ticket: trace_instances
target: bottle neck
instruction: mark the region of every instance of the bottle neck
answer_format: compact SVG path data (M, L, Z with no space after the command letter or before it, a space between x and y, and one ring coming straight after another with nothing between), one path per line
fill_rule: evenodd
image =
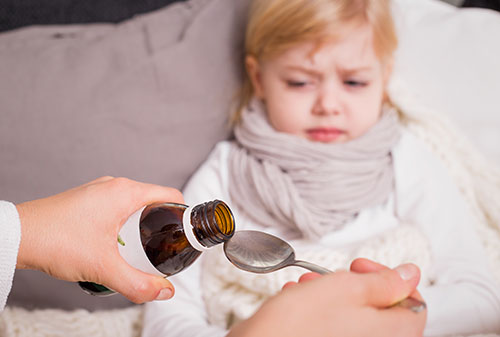
M196 239L204 246L208 248L227 241L233 236L235 228L235 223L233 215L230 209L223 201L216 200L194 206L190 214L191 222Z

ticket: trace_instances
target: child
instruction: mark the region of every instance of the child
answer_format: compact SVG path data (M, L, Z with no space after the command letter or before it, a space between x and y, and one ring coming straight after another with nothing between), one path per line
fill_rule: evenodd
M236 141L219 143L206 162L192 178L184 192L188 205L219 198L229 203L235 214L238 229L255 229L270 232L290 242L300 257L333 269L345 267L351 259L360 256L370 257L390 265L411 261L420 265L426 277L421 292L428 305L428 319L425 334L429 336L499 331L500 327L500 292L485 262L486 257L474 227L474 219L460 193L442 165L422 143L401 126L397 112L386 95L386 88L391 70L392 56L397 44L388 0L256 0L252 3L245 44L247 77L242 92L241 105L234 117ZM302 272L290 268L268 275L255 275L240 271L225 261L221 251L204 253L203 263L197 263L184 273L171 278L177 289L176 297L170 302L149 304L146 310L144 336L223 336L232 324L251 315L265 298Z

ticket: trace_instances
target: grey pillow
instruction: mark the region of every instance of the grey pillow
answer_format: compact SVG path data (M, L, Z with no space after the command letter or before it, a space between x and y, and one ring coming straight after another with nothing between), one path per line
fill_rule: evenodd
M0 177L0 198L17 202L48 196L103 175L125 176L136 180L181 188L191 174L206 157L216 142L228 137L227 116L240 83L241 46L248 0L192 0L185 3L178 3L161 10L138 17L118 25L99 24L75 26L31 27L0 35L0 138L1 154ZM131 304L119 295L106 298L95 298L83 293L76 284L52 279L42 273L31 271L17 271L8 304L29 307L44 307L102 309Z

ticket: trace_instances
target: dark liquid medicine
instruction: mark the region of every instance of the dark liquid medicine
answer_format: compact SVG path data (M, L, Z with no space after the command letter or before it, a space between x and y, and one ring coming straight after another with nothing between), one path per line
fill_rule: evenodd
M196 241L204 247L208 248L228 241L235 232L235 222L231 210L223 201L215 200L192 207L189 217L183 216L188 206L181 204L167 203L169 204L150 205L143 210L139 224L142 247L153 266L168 277L178 273L188 267L203 253L192 246L185 233L183 220L191 221L187 228L192 230ZM113 295L113 291L103 286L90 282L78 282L85 292L98 296Z

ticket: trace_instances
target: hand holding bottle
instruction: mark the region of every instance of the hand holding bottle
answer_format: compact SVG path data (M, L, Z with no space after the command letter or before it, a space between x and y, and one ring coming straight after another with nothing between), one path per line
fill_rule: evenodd
M121 226L131 214L144 206L157 202L170 202L183 203L183 198L180 192L174 189L155 185L141 183L124 178L103 177L96 180L53 196L23 203L17 205L21 223L21 239L17 264L17 269L37 269L59 279L71 281L89 281L102 284L119 292L135 303L140 303L157 299L167 299L173 296L174 286L165 278L144 273L130 266L119 254L117 244L117 236Z
M203 252L214 246L228 241L235 232L235 221L230 209L223 201L214 200L197 205L189 206L177 203L169 203L153 204L134 213L125 223L120 231L117 245L121 256L132 266L147 273L164 277L175 275L191 265ZM78 282L83 290L89 294L96 296L108 296L114 294L114 291L93 282Z

